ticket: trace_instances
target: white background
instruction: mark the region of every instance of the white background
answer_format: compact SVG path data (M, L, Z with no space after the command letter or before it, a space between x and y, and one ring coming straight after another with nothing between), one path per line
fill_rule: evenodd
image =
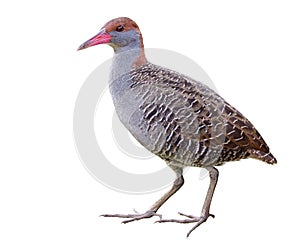
M87 76L101 63L112 56L112 50L107 46L99 46L80 52L75 51L78 46L97 32L103 24L112 18L126 15L138 23L143 33L145 46L170 49L182 53L200 64L215 83L221 95L246 115L260 131L278 159L278 165L272 166L250 159L220 167L220 177L211 209L217 218L210 219L193 233L189 239L242 239L299 239L299 176L299 106L300 6L298 1L177 1L90 1L26 1L0 2L1 43L0 98L1 123L0 128L0 239L160 239L164 237L182 240L192 225L166 224L153 224L155 218L121 226L119 219L104 219L97 216L102 213L129 213L134 208L143 212L166 190L144 195L129 195L113 191L100 184L87 173L77 155L72 133L72 117L76 96ZM159 210L166 217L176 217L176 211L199 215L209 179L199 180L199 169L191 169L185 176L186 182L183 188Z

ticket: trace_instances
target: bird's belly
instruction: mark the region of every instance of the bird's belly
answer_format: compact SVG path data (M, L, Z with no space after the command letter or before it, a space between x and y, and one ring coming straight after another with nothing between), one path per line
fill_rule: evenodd
M128 125L124 124L133 136L149 151L170 163L178 165L204 167L215 165L218 161L222 152L222 145L206 145L204 141L200 141L200 133L195 133L190 135L186 135L181 132L179 125L171 124L167 125L163 122L157 122L151 125L145 119L142 111L137 111L131 115L130 121Z
M138 97L142 94L134 89L130 88L130 84L124 81L116 82L110 86L110 89L117 114L120 120L133 136L149 151L157 155L164 160L188 166L209 166L214 165L217 160L220 153L220 149L215 147L213 148L200 141L199 122L197 122L189 112L188 108L186 112L181 112L180 118L172 117L164 109L160 108L161 104L151 102L151 106L145 105L144 99ZM155 106L158 107L154 115L150 112L154 110Z

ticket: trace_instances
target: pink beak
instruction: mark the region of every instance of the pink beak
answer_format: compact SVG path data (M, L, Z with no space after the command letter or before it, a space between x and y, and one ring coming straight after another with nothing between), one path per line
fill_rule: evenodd
M107 33L106 32L104 28L102 29L101 29L99 33L79 46L80 47L76 50L81 50L86 48L100 44L109 43L111 39L111 36Z

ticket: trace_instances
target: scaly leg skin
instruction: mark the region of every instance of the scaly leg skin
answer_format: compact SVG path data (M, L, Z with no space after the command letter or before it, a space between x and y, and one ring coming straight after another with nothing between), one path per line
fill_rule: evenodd
M217 184L218 176L218 171L216 168L212 167L207 167L209 168L205 168L209 171L210 181L210 183L205 200L205 201L202 208L201 216L199 217L194 216L181 213L178 213L182 216L184 216L188 218L186 219L181 220L175 219L162 219L155 222L163 223L166 222L187 223L191 223L196 222L196 225L187 233L187 237L189 237L189 236L193 230L194 230L203 223L210 217L214 217L215 216L209 213L211 203L215 188Z
M184 180L182 174L182 168L174 167L170 166L175 172L177 177L173 184L172 188L157 201L149 210L144 213L141 214L136 212L135 214L103 214L99 216L108 217L128 218L129 219L121 222L123 223L127 223L147 218L150 218L154 216L159 216L161 220L161 215L156 213L159 208L174 194L183 186L184 182Z

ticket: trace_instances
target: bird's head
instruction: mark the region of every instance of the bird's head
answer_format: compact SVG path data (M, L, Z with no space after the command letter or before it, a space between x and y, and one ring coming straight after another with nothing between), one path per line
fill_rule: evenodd
M141 33L137 24L132 20L128 18L124 17L120 17L112 20L105 24L98 34L93 37L82 44L77 50L81 50L93 46L100 44L107 44L111 46L114 50L116 52L138 48L143 48L143 42Z

